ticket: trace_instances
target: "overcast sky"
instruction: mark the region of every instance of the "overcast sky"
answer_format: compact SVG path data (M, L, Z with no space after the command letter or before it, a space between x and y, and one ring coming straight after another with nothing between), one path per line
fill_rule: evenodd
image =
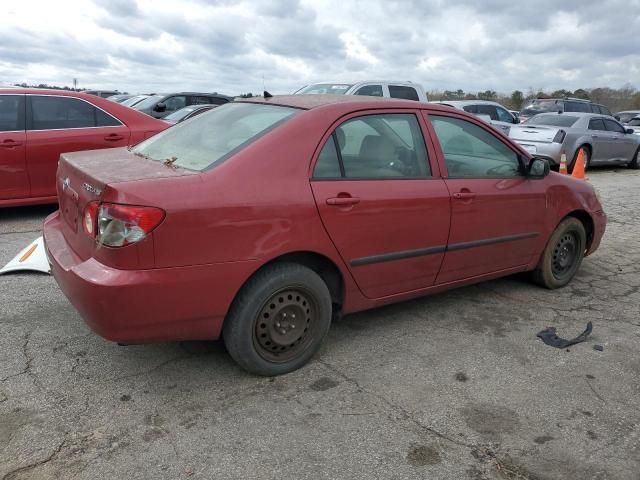
M320 81L344 82L371 79L409 80L420 83L427 89L461 89L472 92L489 89L507 93L515 89L547 89L607 86L618 88L628 83L640 88L640 0L534 0L530 1L498 0L405 0L389 1L311 0L232 1L220 0L92 0L58 1L5 0L0 35L0 85L20 82L70 85L76 77L80 87L112 89L133 92L184 90L217 91L230 94L262 91L263 80L271 93L288 93L305 84Z

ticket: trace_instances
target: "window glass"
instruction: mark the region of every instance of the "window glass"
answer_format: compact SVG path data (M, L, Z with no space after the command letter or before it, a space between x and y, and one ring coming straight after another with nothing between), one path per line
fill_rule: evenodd
M499 121L509 123L513 123L514 121L514 117L506 110L500 107L496 107L497 116Z
M173 96L164 100L163 102L166 106L166 112L174 112L186 106L186 96Z
M608 131L612 131L618 133L625 133L625 129L615 121L610 119L603 119L605 126Z
M388 86L390 94L390 97L394 98L398 98L411 100L418 101L419 99L418 95L416 91L413 87L403 86L390 85Z
M0 95L0 131L15 131L24 129L23 116L23 107L24 95Z
M358 89L355 93L355 95L371 96L375 96L382 97L383 93L382 86L380 85L367 85Z
M134 104L135 105L135 109L140 110L148 109L153 107L164 97L161 95L153 95L145 98L139 102Z
M606 129L603 120L599 118L596 118L589 120L588 130L592 130L605 131Z
M498 116L496 112L496 107L492 105L477 105L477 112L475 112L479 115L484 115L489 116L491 120L498 120Z
M589 103L583 102L565 101L564 106L564 112L584 112L591 113L591 108Z
M327 141L320 154L316 163L313 176L315 178L341 178L341 173L338 154L336 148L334 136L332 135Z
M35 130L56 129L77 128L86 128L96 126L95 113L96 109L90 104L81 100L69 97L41 96L35 95L31 97L32 111L32 128Z
M430 172L425 144L418 122L414 114L389 114L387 115L372 115L355 118L343 123L335 132L346 177L364 179L387 178L423 178L429 176Z
M478 113L478 110L476 105L465 105L464 107L463 105L463 110L470 113Z
M294 93L297 94L333 94L337 95L340 94L344 94L353 86L350 84L314 84L302 88Z
M578 117L569 115L561 114L540 114L531 118L527 123L531 125L544 125L566 127L571 127L578 119Z
M444 155L450 177L514 177L520 175L520 166L517 154L510 149L491 133L465 120L440 116L430 116L435 131Z
M606 107L602 105L598 106L600 107L601 113L605 115L612 116L612 114L610 110Z
M95 108L96 120L96 126L103 127L116 126L120 126L123 124L112 116L99 109Z
M278 106L231 102L211 110L207 115L200 115L187 122L179 123L141 143L132 150L135 154L159 161L175 158L173 165L201 171L218 164L254 141L262 135L286 121L297 113L297 109Z
M198 96L192 96L191 99L191 104L193 105L212 104L220 104L225 103L227 102L223 99L218 97Z

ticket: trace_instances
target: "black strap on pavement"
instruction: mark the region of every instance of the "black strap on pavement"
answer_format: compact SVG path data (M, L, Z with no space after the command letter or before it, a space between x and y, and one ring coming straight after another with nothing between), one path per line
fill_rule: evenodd
M537 334L537 337L541 338L544 343L553 347L562 349L581 342L585 341L592 331L592 323L590 320L587 324L586 329L581 334L574 338L569 340L561 338L556 334L556 327L548 327Z

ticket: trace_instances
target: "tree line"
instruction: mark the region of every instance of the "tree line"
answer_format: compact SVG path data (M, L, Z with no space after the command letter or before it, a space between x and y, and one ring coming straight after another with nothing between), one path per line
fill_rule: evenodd
M465 91L461 89L455 90L433 90L428 92L428 99L434 101L459 100L487 100L497 102L512 110L521 110L528 101L537 98L558 98L571 97L589 100L606 106L613 112L625 110L640 110L640 91L630 85L626 85L618 89L602 87L587 89L579 88L574 91L563 89L552 91L530 88L525 92L516 89L510 94L504 94L491 90L480 91L475 93Z

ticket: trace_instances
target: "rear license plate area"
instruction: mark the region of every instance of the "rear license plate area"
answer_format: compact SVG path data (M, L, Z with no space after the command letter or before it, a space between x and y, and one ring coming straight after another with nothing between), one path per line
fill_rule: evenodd
M71 229L75 232L77 231L78 219L78 202L79 198L77 193L70 187L68 187L62 191L61 208L63 217Z

